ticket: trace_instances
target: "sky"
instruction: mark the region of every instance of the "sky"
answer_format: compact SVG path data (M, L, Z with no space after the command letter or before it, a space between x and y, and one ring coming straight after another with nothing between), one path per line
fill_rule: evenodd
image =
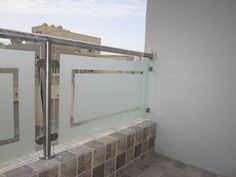
M102 45L104 45L132 50L144 51L145 30L146 8L146 0L19 0L0 0L0 19L1 23L0 28L10 29L28 32L31 32L31 27L41 25L42 23L53 24L56 26L60 25L73 32L100 37L102 40Z

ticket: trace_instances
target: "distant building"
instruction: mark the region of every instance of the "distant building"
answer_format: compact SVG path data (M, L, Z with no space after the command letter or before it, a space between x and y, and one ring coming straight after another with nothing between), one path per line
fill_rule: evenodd
M48 26L46 23L43 24L39 26L36 26L32 27L32 32L35 33L43 34L48 35L60 37L81 41L83 41L96 44L101 45L101 38L90 36L82 34L72 32L68 30L64 29L63 28L62 26L58 26L56 27L53 25Z
M101 38L90 36L72 32L63 28L62 26L55 27L54 25L50 25L50 26L45 23L44 24L37 26L32 27L32 32L35 33L47 35L69 39L100 45L101 45ZM78 55L95 56L100 55L100 52L98 51L93 50L89 49L83 49L78 47L74 47L58 45L53 45L52 48L52 58L55 59L59 59L61 53L62 54L69 54ZM24 50L35 51L36 57L39 58L43 58L43 48L42 44L35 44L37 43L28 42L22 43L24 42L17 39L11 39L11 45L6 45L5 48L8 49Z
M79 41L86 42L94 44L101 45L101 38L86 35L72 32L63 28L62 26L58 26L50 25L50 26L45 23L43 25L37 26L32 27L32 32L35 33L53 36L65 38ZM95 55L99 55L100 53L101 52L89 49L84 49L76 47L73 47L54 45L53 50L54 54L54 58L59 58L59 56L61 53L66 54L85 55L90 55L88 56Z

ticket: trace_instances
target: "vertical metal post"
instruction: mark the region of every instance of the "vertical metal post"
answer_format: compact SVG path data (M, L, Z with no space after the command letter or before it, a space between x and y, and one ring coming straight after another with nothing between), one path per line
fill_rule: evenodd
M52 157L51 146L51 45L50 41L46 41L44 44L45 60L45 69L44 92L43 96L44 98L43 104L44 110L44 148L43 146L44 159L49 159Z

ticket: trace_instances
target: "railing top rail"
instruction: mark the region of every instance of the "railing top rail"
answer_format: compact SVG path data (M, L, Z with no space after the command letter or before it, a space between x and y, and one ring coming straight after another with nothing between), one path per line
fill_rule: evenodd
M43 42L50 41L52 44L69 46L78 47L100 51L113 53L130 55L148 58L151 59L153 59L153 53L148 53L130 50L123 49L112 47L100 45L84 42L58 37L47 35L38 34L34 33L29 33L12 30L0 28L0 38L10 39L12 38L16 38L22 40L34 42Z

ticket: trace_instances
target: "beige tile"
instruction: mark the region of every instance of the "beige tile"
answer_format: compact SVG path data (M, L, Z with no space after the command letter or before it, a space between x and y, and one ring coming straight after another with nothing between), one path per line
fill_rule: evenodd
M60 177L76 177L77 175L77 159L73 159L62 163L61 166L60 173Z
M85 144L87 146L93 149L93 168L98 166L99 165L103 163L105 163L105 144L102 143L98 141L94 140L92 141L91 141Z
M105 166L105 176L111 175L111 174L115 172L116 168L116 158L112 158L112 159L106 161Z
M142 154L146 152L148 150L149 142L147 138L146 140L144 140L141 146L141 152Z
M116 177L116 173L114 173L108 176L106 177Z
M148 148L150 149L154 147L155 145L155 137L151 137L153 138L149 138L149 143Z
M60 163L56 160L52 159L54 160L39 160L30 164L30 166L34 168L39 174L39 177L57 177L59 174L59 167Z
M108 160L116 156L117 144L116 142L112 142L114 143L107 144L106 147L106 160Z
M129 163L130 161L134 160L134 148L135 147L131 148L128 150L127 150L126 154L126 158L125 163Z
M87 154L84 154L78 157L78 173L79 175L85 172L86 171L87 171L92 168L92 152L88 152Z
M72 153L67 151L62 151L64 152L59 153L55 156L55 160L56 160L62 163L76 158L78 157L76 155Z
M55 168L49 169L47 170L40 173L39 172L39 177L58 177L59 175L59 171L58 167L53 167Z
M110 136L111 136L117 139L117 155L121 154L121 153L125 152L126 148L126 140L127 142L126 136L120 133L116 132L109 135Z
M117 139L113 137L109 136L105 136L96 140L103 143L106 145L106 160L111 159L111 158L116 156L116 149Z
M85 172L78 176L79 177L92 177L92 170L89 170Z
M132 127L127 127L130 129L135 131L135 145L137 145L141 143L142 143L143 139L143 129L139 127L135 126L130 126Z
M63 152L57 154L55 158L55 160L56 160L60 162L61 162L61 164L60 177L76 177L77 173L77 157L76 155L71 153L67 151L63 151Z
M134 154L134 158L136 158L140 156L141 154L141 150L142 144L137 144L139 145L136 145L134 150L135 150Z
M116 177L121 177L126 171L125 172L125 167L123 167L119 169L116 171Z
M128 171L133 169L134 167L134 161L132 161L128 163L125 167L125 171L128 172Z
M141 156L140 156L134 159L134 165L135 167L140 165L141 161L142 163Z
M92 150L86 146L82 145L79 145L75 147L68 150L70 152L78 156L84 155L85 154L89 154L87 153L92 152Z
M128 149L134 146L135 136L135 131L130 129L126 129L128 128L124 129L118 132L126 136L127 138L126 148Z
M36 175L37 173L34 169L27 165L26 165L19 167L15 169L13 169L9 171L4 173L5 177L31 177Z
M125 155L126 153L125 152L117 156L116 163L116 168L117 170L125 165Z
M105 165L106 164L101 164L103 165L100 165L95 168L93 168L93 177L104 177L105 175L104 176L105 167L104 169Z

